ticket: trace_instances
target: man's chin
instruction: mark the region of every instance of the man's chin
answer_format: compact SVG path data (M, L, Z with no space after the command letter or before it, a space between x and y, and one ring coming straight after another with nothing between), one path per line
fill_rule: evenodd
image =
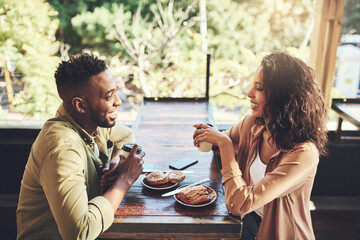
M110 128L114 126L115 126L116 122L117 121L113 121L109 123L108 126Z
M105 125L107 125L106 128L110 128L114 126L115 126L116 122L115 120L110 122L109 122Z
M103 122L97 125L100 127L106 128L110 128L114 126L115 126L116 122L115 120L113 120L109 121Z

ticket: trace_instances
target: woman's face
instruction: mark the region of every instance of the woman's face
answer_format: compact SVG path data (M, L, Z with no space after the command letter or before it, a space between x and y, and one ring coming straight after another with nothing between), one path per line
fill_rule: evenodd
M264 67L260 66L255 73L253 80L253 85L247 95L250 99L252 112L252 115L256 117L263 117L263 111L265 107L266 102L265 95L263 87L263 68Z

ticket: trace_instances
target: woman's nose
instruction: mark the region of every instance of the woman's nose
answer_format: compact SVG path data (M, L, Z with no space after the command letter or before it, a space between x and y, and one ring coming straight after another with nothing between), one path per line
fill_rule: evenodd
M252 88L248 91L247 96L250 98L254 97L252 89L253 91L253 88Z

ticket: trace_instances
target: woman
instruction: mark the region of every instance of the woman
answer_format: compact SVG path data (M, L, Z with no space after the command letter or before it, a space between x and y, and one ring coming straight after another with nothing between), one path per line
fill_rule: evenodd
M274 53L263 58L261 65L255 73L252 87L248 94L251 104L252 114L246 117L228 131L223 133L203 124L193 125L202 128L194 132L194 145L198 146L201 141L209 142L219 147L222 166L223 183L225 190L225 201L228 209L232 214L243 217L243 226L242 239L261 239L315 239L313 232L309 206L311 192L320 155L325 153L325 147L327 140L326 128L327 114L326 109L321 92L314 78L313 70L300 60L284 53Z

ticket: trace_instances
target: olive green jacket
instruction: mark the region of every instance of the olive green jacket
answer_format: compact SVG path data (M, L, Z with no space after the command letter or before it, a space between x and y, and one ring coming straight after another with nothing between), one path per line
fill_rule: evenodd
M106 162L110 161L113 150L120 149L125 142L134 142L134 135L131 129L118 123L113 128L98 128L96 137L92 137L73 120L61 104L55 118L49 119L44 125L32 147L22 180L17 211L17 239L94 239L112 225L114 214L110 201L101 196L102 192L99 180L101 169ZM98 146L100 152L99 157L94 155L94 141Z

